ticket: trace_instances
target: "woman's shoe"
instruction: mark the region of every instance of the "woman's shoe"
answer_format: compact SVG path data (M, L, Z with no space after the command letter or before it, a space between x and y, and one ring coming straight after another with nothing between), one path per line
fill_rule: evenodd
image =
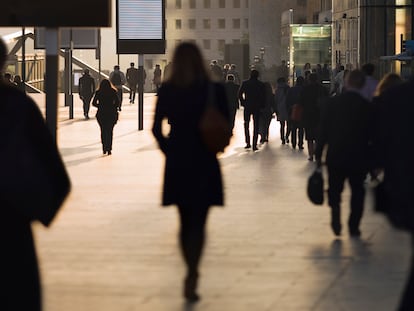
M107 154L110 155L112 154L111 151L108 151Z
M188 275L184 281L184 296L187 301L191 303L192 303L196 302L200 300L200 297L196 292L197 283L198 279L198 275Z

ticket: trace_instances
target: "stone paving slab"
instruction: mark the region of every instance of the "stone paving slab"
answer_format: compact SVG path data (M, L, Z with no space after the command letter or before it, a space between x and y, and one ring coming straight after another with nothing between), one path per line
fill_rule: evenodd
M160 208L163 157L155 143L150 131L155 98L153 94L145 94L144 131L137 131L137 105L129 105L125 94L123 109L115 129L113 155L102 156L98 125L95 119L83 120L80 101L75 95L75 119L69 121L67 108L59 104L59 119L58 142L73 184L73 191L50 228L44 228L39 224L34 225L43 285L45 311L182 311L186 310L209 311L236 311L363 310L389 311L395 309L407 275L410 253L409 236L392 228L382 216L372 212L369 194L366 201L367 208L362 225L362 240L349 239L346 229L339 239L335 238L329 229L329 210L327 206L314 206L307 200L305 190L306 180L315 165L306 160L306 153L280 145L277 122L272 121L269 143L256 152L244 150L242 112L238 113L234 140L220 159L225 183L226 207L212 209L208 224L208 239L201 268L200 292L203 298L201 302L191 307L185 304L181 296L184 269L177 246L178 217L175 208ZM343 196L343 220L347 218L349 191L347 187ZM33 95L40 107L44 112L44 96Z

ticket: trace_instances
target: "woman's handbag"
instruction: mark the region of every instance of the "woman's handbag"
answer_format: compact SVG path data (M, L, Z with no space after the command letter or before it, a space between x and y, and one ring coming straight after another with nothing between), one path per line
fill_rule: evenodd
M201 118L199 126L202 138L208 150L212 153L216 154L223 151L229 145L232 134L229 122L223 114L218 108L215 99L214 84L209 83L208 87L207 102L205 110Z
M313 204L318 205L322 205L324 201L324 182L321 167L317 167L313 173L312 173L308 179L307 188L307 193L308 197Z
M303 106L299 104L294 104L292 107L291 116L291 120L295 122L301 122L303 117Z

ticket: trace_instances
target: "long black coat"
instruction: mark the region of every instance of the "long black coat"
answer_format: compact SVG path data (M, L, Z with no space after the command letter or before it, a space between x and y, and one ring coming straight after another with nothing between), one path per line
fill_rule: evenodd
M37 184L40 190L44 187L43 179L37 174L41 171L48 171L54 178L52 188L56 196L57 203L61 203L68 193L70 188L70 182L59 153L40 111L37 106L30 98L15 88L0 84L0 162L2 166L2 178L0 182L0 207L1 211L0 236L1 253L0 260L2 288L0 294L0 310L22 310L41 311L41 291L38 265L31 225L32 220L40 220L44 225L49 225L57 210L47 211L43 204L37 204L33 198L38 192L34 189L33 185ZM24 181L31 181L30 185Z
M241 86L239 90L239 99L241 104L247 112L252 113L259 113L260 109L264 108L266 99L266 91L265 84L257 79L251 77L250 79L243 81Z
M368 172L371 155L371 151L370 144L372 140L372 130L373 126L372 107L370 103L358 93L353 91L347 91L336 97L330 98L323 110L316 152L316 158L321 158L324 146L328 147L326 158L326 162L328 166L355 171L364 171Z
M209 152L204 145L200 135L199 125L201 117L206 105L207 91L207 83L199 84L186 88L179 88L167 83L159 88L153 127L152 131L160 147L166 157L163 191L162 204L167 205L175 204L180 205L200 205L204 206L223 205L223 188L221 172L216 155ZM216 95L216 104L226 117L229 118L228 105L225 91L223 85L214 83L214 88ZM168 119L171 126L170 135L164 136L162 129L163 119Z

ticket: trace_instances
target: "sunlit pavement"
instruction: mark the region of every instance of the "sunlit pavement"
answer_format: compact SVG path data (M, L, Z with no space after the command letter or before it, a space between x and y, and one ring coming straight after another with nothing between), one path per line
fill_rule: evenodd
M220 160L225 183L226 207L212 209L208 225L208 240L201 268L201 281L199 290L203 300L192 307L186 305L181 296L184 269L177 245L177 216L175 208L160 208L163 157L155 143L150 131L154 105L154 94L145 94L144 131L138 131L137 104L129 104L125 93L123 108L114 134L113 155L102 155L99 128L95 118L84 121L81 102L75 93L75 119L68 120L68 110L60 99L58 142L73 184L70 196L50 228L34 225L44 292L44 311L171 311L192 310L213 311L366 310L387 311L395 309L409 268L410 248L409 236L392 228L382 216L372 212L369 191L362 226L362 237L359 241L349 238L346 228L349 193L347 188L343 196L343 234L336 240L329 226L329 210L327 206L314 206L307 199L305 189L306 181L315 164L307 162L306 150L302 152L280 144L277 122L272 121L269 144L260 147L259 152L245 151L244 144L242 113L238 113L234 140ZM33 95L43 110L44 97L40 95ZM96 109L91 107L91 116L95 115Z

